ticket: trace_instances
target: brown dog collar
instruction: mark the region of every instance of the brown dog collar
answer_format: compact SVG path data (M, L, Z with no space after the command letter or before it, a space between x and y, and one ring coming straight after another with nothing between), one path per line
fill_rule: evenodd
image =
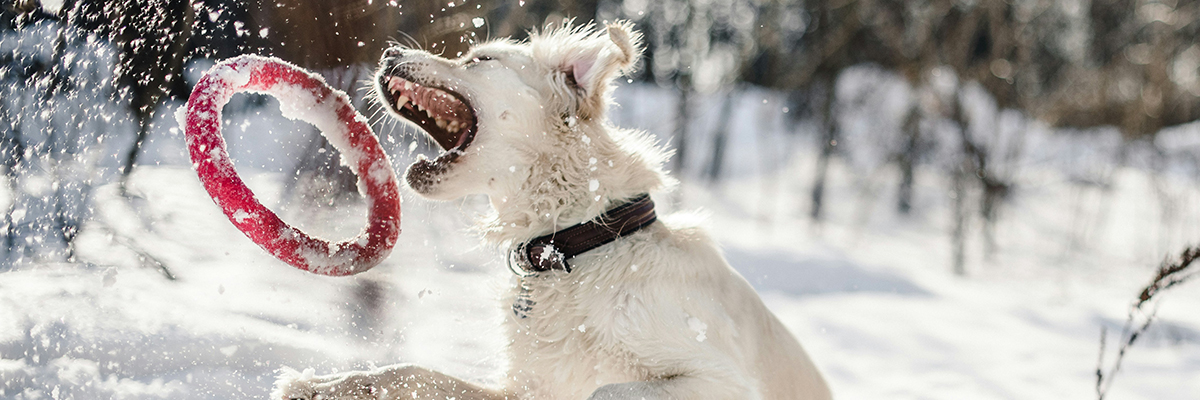
M653 202L648 194L642 194L629 202L609 210L595 219L514 245L509 254L508 266L517 276L525 277L552 270L572 271L567 260L637 231L657 221Z

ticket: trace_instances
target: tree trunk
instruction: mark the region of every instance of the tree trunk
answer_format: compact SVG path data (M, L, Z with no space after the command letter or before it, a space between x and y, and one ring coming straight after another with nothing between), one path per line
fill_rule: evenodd
M918 154L920 127L920 117L919 108L914 104L909 111L902 128L905 136L905 144L898 161L901 174L901 181L898 189L897 200L897 210L902 214L907 215L911 214L914 182L914 170Z
M118 2L118 6L108 9L112 15L114 38L121 48L118 75L133 91L133 99L130 105L139 126L136 138L121 170L121 194L125 194L129 177L136 164L150 131L150 125L162 99L167 96L174 79L181 79L188 41L191 35L194 12L191 1L174 0L159 2Z
M966 202L968 178L970 167L970 162L964 158L954 172L952 194L953 192L953 216L954 224L952 234L952 259L953 273L958 276L965 276L965 255L967 224L969 215L966 210Z
M983 182L981 175L985 169L985 159L981 149L971 140L969 121L962 105L962 87L956 87L954 94L951 98L951 118L958 126L961 144L959 154L960 160L955 172L953 185L954 201L954 227L952 236L953 244L953 271L955 275L965 276L966 243L969 230L969 223L970 215L967 211L967 205L966 198L969 193L971 180L979 180Z
M681 75L678 79L677 85L678 93L678 97L676 113L676 123L674 133L675 148L676 150L672 169L678 178L683 178L683 172L686 165L688 126L691 119L690 106L692 94L692 89L688 75Z
M712 152L707 170L707 177L710 182L716 182L720 177L724 162L724 156L727 145L729 133L731 129L732 115L737 96L740 91L736 88L730 90L726 95L723 101L721 112L717 125L717 129L714 135Z
M836 106L835 79L828 77L820 81L823 92L824 100L821 106L821 112L822 126L825 130L821 143L821 152L817 161L815 176L811 194L812 201L810 215L814 221L821 221L823 217L823 201L825 193L829 162L836 149L838 134L838 125L835 110Z
M24 164L24 158L26 151L19 122L16 117L11 111L4 108L0 108L0 116L5 119L5 123L8 127L0 138L0 165L4 166L5 179L9 189L10 199L5 215L4 224L4 258L0 260L0 271L5 270L11 266L13 261L12 254L16 251L17 221L14 217L14 211L16 210L19 190L17 177L18 171ZM12 96L17 98L20 105L22 96ZM0 100L0 106L4 107L7 103Z
M145 112L137 111L135 113L138 124L138 129L135 140L120 171L122 175L120 185L120 192L123 196L127 196L127 188L129 178L140 156L142 147L148 137L149 133L152 116L145 115Z

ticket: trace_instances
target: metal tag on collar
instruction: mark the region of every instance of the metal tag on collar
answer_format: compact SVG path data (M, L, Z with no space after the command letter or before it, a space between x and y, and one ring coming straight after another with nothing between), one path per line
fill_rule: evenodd
M519 277L528 277L536 275L538 272L530 262L527 249L529 243L525 242L521 242L510 248L507 264L510 270Z

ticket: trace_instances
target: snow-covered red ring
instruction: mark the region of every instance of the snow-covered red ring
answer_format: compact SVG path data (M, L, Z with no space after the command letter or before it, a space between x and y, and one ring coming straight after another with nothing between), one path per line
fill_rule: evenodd
M322 78L279 59L252 55L245 55L223 61L208 71L196 85L186 107L186 115L180 116L193 166L207 191L234 225L256 243L278 258L300 269L320 274L338 276L351 275L370 269L387 257L399 236L401 211L398 183L391 164L365 119L351 105L346 94L329 87ZM283 116L312 123L341 153L344 162L359 178L359 190L364 192L368 208L367 226L357 237L335 243L311 236L288 224L259 202L238 175L228 155L221 131L222 107L238 92L267 93L279 99Z

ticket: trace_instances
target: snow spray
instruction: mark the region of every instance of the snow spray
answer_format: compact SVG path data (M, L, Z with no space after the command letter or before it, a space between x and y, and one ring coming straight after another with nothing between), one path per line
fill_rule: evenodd
M252 55L245 55L219 62L198 81L186 105L186 114L177 116L184 130L192 165L210 196L234 225L259 246L281 260L300 269L324 275L339 276L352 275L372 268L388 256L399 234L401 210L398 183L390 162L364 117L353 108L346 94L331 87L320 77L279 59ZM367 226L355 237L335 243L311 236L288 224L259 202L237 173L228 155L221 131L222 107L238 92L264 93L278 98L283 116L314 124L341 154L344 162L358 177L359 190L365 194L368 210Z

